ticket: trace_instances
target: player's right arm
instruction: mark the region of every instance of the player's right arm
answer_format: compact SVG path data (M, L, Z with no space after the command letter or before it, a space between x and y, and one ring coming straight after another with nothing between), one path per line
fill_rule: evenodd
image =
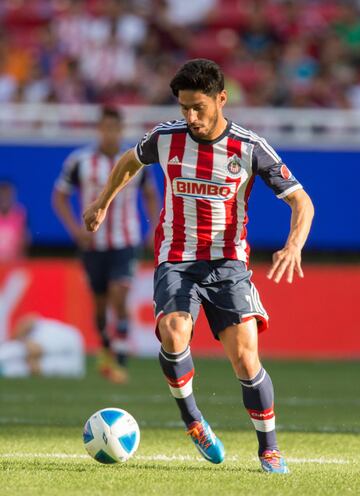
M138 160L133 149L126 152L122 155L113 169L107 181L105 186L95 201L90 204L85 210L83 215L84 222L87 230L95 233L105 218L110 204L116 195L118 193L131 181L144 165L138 161Z
M86 248L90 242L90 234L84 230L84 228L80 225L78 220L75 216L73 212L70 200L70 195L60 190L55 188L53 192L52 199L53 207L57 215L64 225L72 238L75 242L80 248Z
M79 173L80 164L78 154L78 150L69 156L64 163L60 175L55 184L52 195L52 204L55 212L62 223L67 230L74 241L81 249L85 249L89 246L91 239L91 235L86 231L73 211L70 199L74 188L79 188L80 184Z

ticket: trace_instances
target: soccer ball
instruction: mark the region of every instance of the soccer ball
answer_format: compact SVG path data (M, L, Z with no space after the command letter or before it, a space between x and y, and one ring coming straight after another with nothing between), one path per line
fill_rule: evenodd
M98 411L91 416L85 424L83 434L84 445L88 453L96 460L101 463L108 464L127 461L137 450L140 440L140 431L137 422L127 411L117 408L107 408Z

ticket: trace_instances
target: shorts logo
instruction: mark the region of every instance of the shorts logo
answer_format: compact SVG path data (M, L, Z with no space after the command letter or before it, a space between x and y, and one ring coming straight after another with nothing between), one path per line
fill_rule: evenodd
M281 167L280 172L283 179L288 180L292 177L292 174L290 170L289 170L285 164L284 163Z
M234 195L236 188L236 183L217 183L199 179L191 179L178 177L173 180L173 191L175 196L184 197L191 197L203 199L226 201Z
M240 157L239 157L235 154L228 159L227 164L228 175L233 178L237 178L240 177L241 173L241 162Z

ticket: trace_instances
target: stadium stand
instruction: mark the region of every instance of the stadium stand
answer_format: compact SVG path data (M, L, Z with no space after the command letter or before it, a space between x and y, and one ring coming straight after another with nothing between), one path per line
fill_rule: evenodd
M4 0L0 7L0 102L25 102L145 104L164 104L173 103L166 84L175 67L190 57L206 56L222 63L234 91L244 105L250 106L350 108L360 108L359 62L360 28L359 5L355 2L257 0L249 3L244 0L205 0L188 3L187 9L179 9L180 0L135 0L131 1L103 0L46 1L42 0ZM270 89L265 90L270 81Z

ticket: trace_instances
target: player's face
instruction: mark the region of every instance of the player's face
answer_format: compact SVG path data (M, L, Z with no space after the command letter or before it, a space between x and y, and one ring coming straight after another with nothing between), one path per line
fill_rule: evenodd
M108 116L103 118L100 122L98 126L100 142L102 148L109 151L116 150L118 147L121 136L122 128L121 122L117 119L113 117Z
M186 90L179 90L178 99L182 112L193 135L198 138L208 140L216 139L221 133L223 129L224 118L222 114L222 109L226 101L226 94L225 90L213 96L208 96L200 91Z

